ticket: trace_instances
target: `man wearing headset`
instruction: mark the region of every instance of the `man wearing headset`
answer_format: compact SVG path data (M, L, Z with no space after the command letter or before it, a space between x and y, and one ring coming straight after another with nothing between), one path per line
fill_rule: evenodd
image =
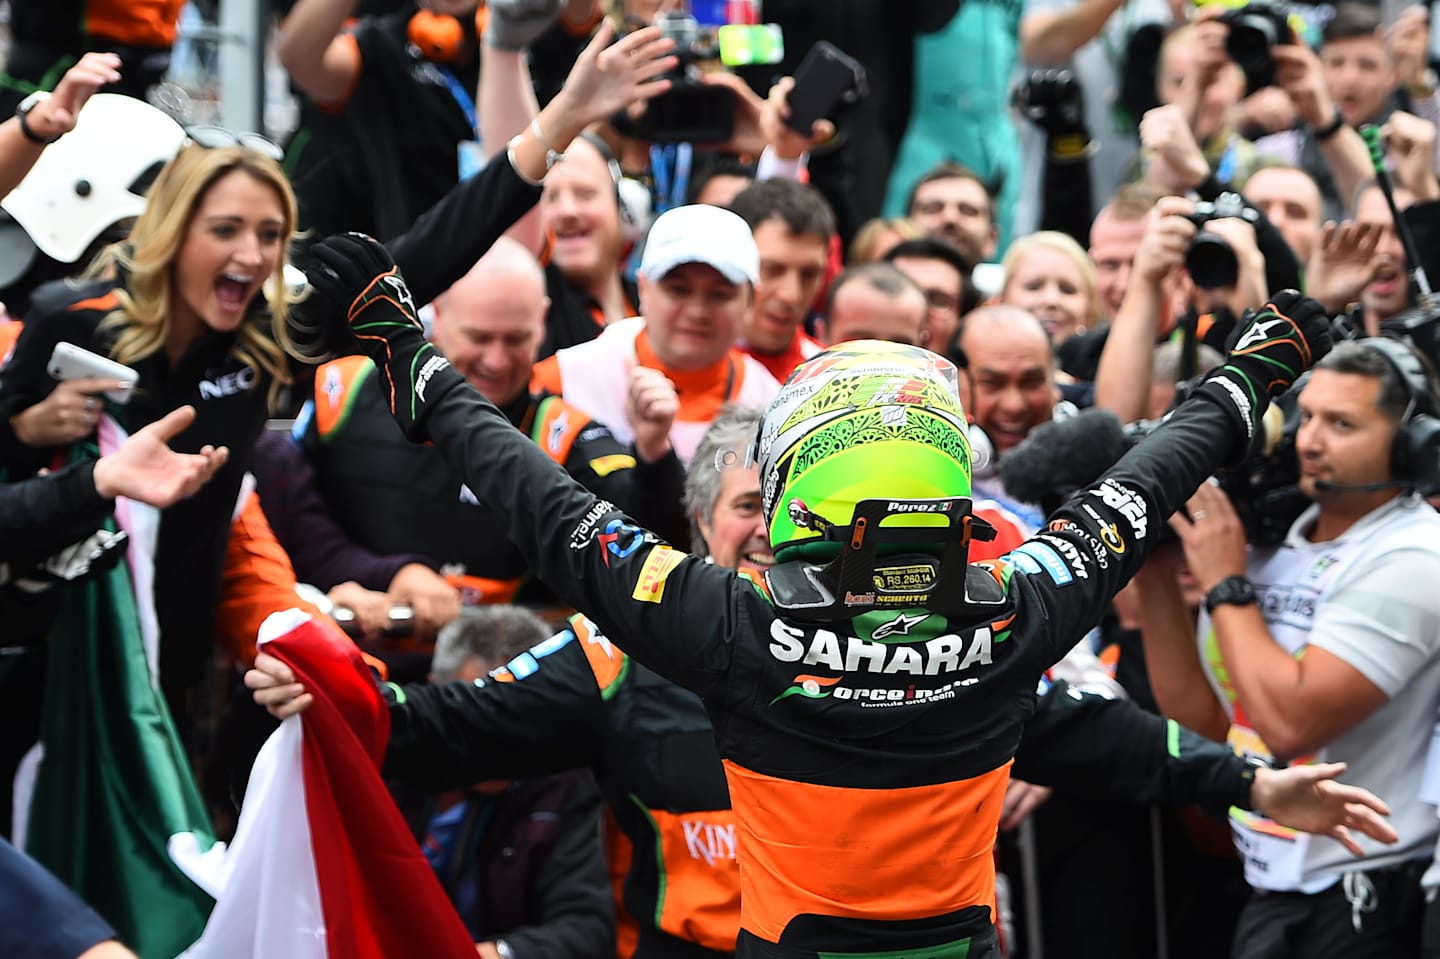
M1316 762L1348 760L1357 783L1384 789L1391 798L1400 842L1386 849L1366 842L1364 857L1342 861L1328 849L1256 816L1232 810L1232 830L1254 894L1241 916L1233 954L1240 959L1265 957L1394 956L1416 954L1423 903L1419 880L1433 853L1438 829L1434 806L1420 800L1422 774L1440 699L1440 550L1440 518L1420 495L1440 487L1440 429L1434 380L1419 355L1399 341L1376 338L1342 344L1318 363L1298 397L1300 422L1296 439L1301 491L1312 501L1279 547L1247 550L1244 530L1225 492L1205 483L1171 524L1179 536L1186 564L1206 596L1197 638L1183 614L1174 565L1156 556L1137 579L1145 593L1143 632L1152 684L1163 711L1170 716L1260 761Z

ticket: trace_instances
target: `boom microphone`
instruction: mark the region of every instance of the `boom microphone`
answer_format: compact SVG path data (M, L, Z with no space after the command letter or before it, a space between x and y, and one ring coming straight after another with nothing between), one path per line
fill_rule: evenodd
M1406 481L1394 480L1364 484L1336 484L1321 480L1316 480L1314 484L1317 490L1324 492L1355 493L1368 493L1391 489L1403 489L1411 487L1412 483Z
M1130 449L1134 441L1125 431L1118 417L1106 409L1090 408L1066 419L1042 424L1031 431L1027 438L1000 459L999 469L1006 492L1020 501L1038 504L1048 512L1062 503L1074 492L1089 486Z

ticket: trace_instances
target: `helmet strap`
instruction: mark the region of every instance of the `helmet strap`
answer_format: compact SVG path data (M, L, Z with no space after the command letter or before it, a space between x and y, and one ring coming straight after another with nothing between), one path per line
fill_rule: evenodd
M974 616L976 604L966 587L970 541L992 541L997 534L993 526L973 514L971 500L965 496L929 499L867 499L857 503L850 526L826 526L819 540L840 543L840 553L824 566L800 561L779 564L766 574L774 604L796 618L820 622L846 620L870 611L922 607L947 616ZM947 524L922 527L885 527L887 519L922 515L947 519ZM880 548L887 547L883 560L879 557ZM905 547L913 547L915 552L900 552Z

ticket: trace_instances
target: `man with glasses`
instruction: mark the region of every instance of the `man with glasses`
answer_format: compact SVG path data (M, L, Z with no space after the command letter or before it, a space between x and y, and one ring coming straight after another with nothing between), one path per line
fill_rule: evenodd
M995 256L998 242L998 227L995 220L994 199L990 186L975 171L952 161L946 161L933 168L918 181L910 196L906 215L930 234L940 236L957 245L971 262L989 261Z
M924 292L927 303L927 338L921 345L943 355L952 356L961 325L961 317L976 305L976 297L970 281L971 264L957 246L939 236L927 236L919 239L903 241L886 253L885 259L917 283Z

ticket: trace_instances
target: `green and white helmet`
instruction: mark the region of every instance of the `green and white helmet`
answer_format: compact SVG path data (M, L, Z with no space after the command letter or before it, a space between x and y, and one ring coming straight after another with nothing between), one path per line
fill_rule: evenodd
M955 366L943 357L922 348L882 341L856 340L830 348L797 367L767 409L761 423L757 451L765 519L777 560L826 560L839 552L838 543L822 541L826 528L850 526L857 503L870 499L922 499L971 496L971 454ZM888 525L923 527L947 523L947 519L918 512Z

